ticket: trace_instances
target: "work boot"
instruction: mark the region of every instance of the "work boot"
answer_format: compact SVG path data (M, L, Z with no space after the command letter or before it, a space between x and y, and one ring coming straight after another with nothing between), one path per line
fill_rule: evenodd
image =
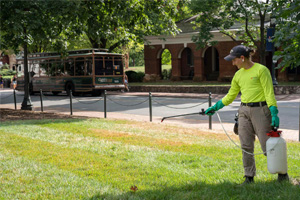
M278 182L289 181L289 177L287 172L286 174L278 174Z
M238 186L242 186L247 185L253 183L254 183L254 178L249 176L243 176L245 177L245 181L241 184Z

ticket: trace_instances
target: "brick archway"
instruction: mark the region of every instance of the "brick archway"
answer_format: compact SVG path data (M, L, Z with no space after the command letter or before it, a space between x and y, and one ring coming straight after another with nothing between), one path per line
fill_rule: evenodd
M219 53L216 47L212 46L206 48L202 55L203 56L204 68L204 75L208 81L217 81L219 77L220 66L219 62L220 58Z
M193 79L194 73L194 54L190 47L184 47L180 52L178 56L178 59L180 59L181 74L181 78L182 80Z
M206 76L208 73L204 70L207 70L204 61L205 57L205 53L209 47L202 49L197 49L195 43L182 43L172 44L144 45L145 72L146 75L150 75L154 77L153 81L154 80L158 80L161 76L161 57L160 53L162 53L163 49L167 49L171 52L172 68L172 75L171 80L177 81L181 80L182 73L181 69L182 55L183 50L187 47L191 49L193 57L194 65L194 72L193 81L199 82L206 80ZM232 41L220 41L217 45L213 46L219 54L218 63L219 61L218 81L225 81L227 82L231 80L237 70L237 68L233 66L231 62L225 61L224 58L237 43ZM287 71L278 74L278 80L288 80Z
M145 74L147 74L152 75L150 74L160 75L161 73L161 67L160 58L157 58L159 54L159 51L161 51L162 47L161 45L145 45L144 48L145 69Z
M160 73L159 75L162 79L163 77L162 72L163 70L162 71L163 67L162 56L163 54L166 50L169 51L169 52L171 56L171 67L172 65L172 58L173 56L171 52L168 48L162 48L158 51L157 56L157 62L159 66L160 70L159 73Z

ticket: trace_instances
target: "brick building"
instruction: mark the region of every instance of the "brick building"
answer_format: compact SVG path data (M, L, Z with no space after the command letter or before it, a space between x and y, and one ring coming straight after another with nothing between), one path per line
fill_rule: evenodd
M5 52L4 51L0 51L0 65L8 64L9 65L9 69L14 70L16 70L15 66L16 62L16 58L15 54L8 54L10 55L5 54Z
M161 36L150 36L146 37L149 43L145 44L144 47L145 71L146 77L152 77L154 80L161 76L161 56L164 50L167 49L171 52L172 70L172 75L171 80L177 80L191 79L195 81L230 81L237 70L237 68L233 66L231 62L224 61L224 59L233 47L241 43L242 42L235 42L229 37L222 34L218 31L213 31L214 40L218 41L218 44L214 46L208 46L202 49L196 50L196 44L191 40L192 36L197 34L193 28L193 26L190 22L194 20L196 16L177 22L177 26L183 31L175 37L173 36L166 36L164 41ZM282 73L280 70L276 70L276 77L278 81L288 81L289 69ZM266 64L271 70L272 62L272 57L270 53L266 57ZM252 59L256 62L260 61L257 53ZM232 32L238 29L240 25L236 25L236 27L232 27ZM296 75L296 80L300 80L300 77Z
M0 51L0 65L8 64L9 65L10 64L9 60L9 56L4 54L5 53Z

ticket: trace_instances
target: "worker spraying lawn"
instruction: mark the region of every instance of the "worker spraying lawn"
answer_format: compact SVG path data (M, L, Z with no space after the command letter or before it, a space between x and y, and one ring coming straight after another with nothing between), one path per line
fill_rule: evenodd
M270 132L273 127L279 127L279 121L277 103L275 98L272 80L269 69L263 65L256 63L251 60L251 56L254 54L254 50L242 45L238 45L231 49L230 54L224 58L227 61L232 61L233 66L237 66L239 70L235 74L232 80L230 89L226 96L215 104L214 106L208 108L205 113L212 116L215 112L232 103L236 97L241 91L241 104L238 113L238 120L239 124L238 129L238 133L241 144L241 148L248 152L253 153L254 151L254 146L255 136L257 136L260 142L263 152L266 152L266 144L269 137L266 133ZM243 163L245 180L243 184L253 183L256 172L255 160L254 155L243 152ZM285 171L278 173L278 181L289 180L288 173Z
M286 146L285 142L280 136L280 131L276 131L279 126L279 119L278 115L277 102L275 98L271 75L269 69L263 65L256 63L251 60L251 56L254 54L254 50L243 45L239 45L230 50L230 54L224 58L227 61L232 61L233 66L235 66L239 69L235 74L232 80L230 89L225 97L220 100L214 105L210 107L205 111L190 114L214 115L219 110L232 103L239 93L241 93L241 104L238 111L238 127L235 128L240 140L243 158L244 175L245 179L242 185L253 183L256 172L256 168L254 154L254 148L255 136L258 137L263 153L263 154L267 156L269 173L277 173L279 182L284 181L288 181L289 177L287 171ZM174 116L173 116L163 118L163 120ZM218 115L220 122L222 121Z

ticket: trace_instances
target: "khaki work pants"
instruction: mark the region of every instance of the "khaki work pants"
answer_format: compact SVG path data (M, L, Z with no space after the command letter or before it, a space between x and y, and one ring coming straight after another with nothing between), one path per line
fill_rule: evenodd
M267 105L260 107L253 107L245 106L241 105L239 109L239 125L238 127L239 137L241 144L241 148L248 152L252 153L254 152L254 148L255 134L258 138L261 146L262 151L265 152L266 150L266 142L270 136L265 135L271 130L271 114L269 109ZM248 153L243 152L243 163L245 176L249 176L252 177L256 175L256 171L255 160L254 155L246 154Z

